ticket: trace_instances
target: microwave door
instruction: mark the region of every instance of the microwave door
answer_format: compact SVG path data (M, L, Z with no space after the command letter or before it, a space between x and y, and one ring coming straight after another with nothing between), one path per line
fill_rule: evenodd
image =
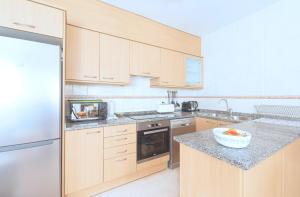
M72 108L72 113L76 119L79 119L79 117L78 117L76 109L73 107Z

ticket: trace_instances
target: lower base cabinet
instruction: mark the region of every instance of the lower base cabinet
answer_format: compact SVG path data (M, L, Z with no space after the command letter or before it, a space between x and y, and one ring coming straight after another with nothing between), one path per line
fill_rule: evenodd
M232 124L232 122L227 122L218 120L214 120L205 118L201 118L197 117L196 120L196 130L199 131L210 129L218 127L221 127L226 126Z
M166 169L169 156L166 156L142 163L143 164L137 164L136 148L136 125L134 124L111 126L102 128L88 129L73 131L65 131L65 138L64 170L65 178L64 177L65 185L65 197L86 197L95 195L113 188Z
M75 131L70 131L66 132L65 137L65 193L68 194L90 187L99 184L103 182L103 128L99 128L95 129L90 129Z
M104 161L104 181L108 181L113 180L117 178L119 178L135 172L136 170L136 153L132 153L132 154L127 155L114 158L108 159Z

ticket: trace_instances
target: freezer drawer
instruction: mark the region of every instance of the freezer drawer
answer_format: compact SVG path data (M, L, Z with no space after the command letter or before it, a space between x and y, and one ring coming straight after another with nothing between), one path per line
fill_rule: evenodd
M60 166L61 168L60 160L60 140L52 140L35 143L22 145L4 149L2 147L0 150L6 152L0 152L0 196L11 197L60 197Z

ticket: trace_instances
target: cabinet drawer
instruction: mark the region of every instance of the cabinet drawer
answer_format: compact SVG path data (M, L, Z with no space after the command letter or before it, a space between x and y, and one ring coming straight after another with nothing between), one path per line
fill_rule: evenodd
M114 136L127 134L130 133L136 133L136 124L131 124L129 125L121 125L108 127L104 127L104 137L110 137Z
M1 15L0 20L0 26L2 26L19 30L42 34L60 38L63 38L64 12L61 10L57 9L47 6L25 0L1 0L0 11Z
M106 160L104 162L104 181L107 181L115 179L135 172L136 170L136 154L134 153L128 155L115 158Z
M124 156L131 153L136 153L136 143L131 143L133 144L129 144L116 147L112 148L105 149L104 152L104 159L114 158L115 157Z
M136 133L132 134L116 136L112 137L104 138L104 148L108 148L122 145L134 143L136 142Z

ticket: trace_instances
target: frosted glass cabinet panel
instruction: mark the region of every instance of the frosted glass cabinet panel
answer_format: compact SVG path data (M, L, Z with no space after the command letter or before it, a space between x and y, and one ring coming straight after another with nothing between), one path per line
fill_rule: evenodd
M196 88L201 88L203 85L203 62L202 58L191 56L186 55L185 58L184 65L185 63L185 82L187 87Z

